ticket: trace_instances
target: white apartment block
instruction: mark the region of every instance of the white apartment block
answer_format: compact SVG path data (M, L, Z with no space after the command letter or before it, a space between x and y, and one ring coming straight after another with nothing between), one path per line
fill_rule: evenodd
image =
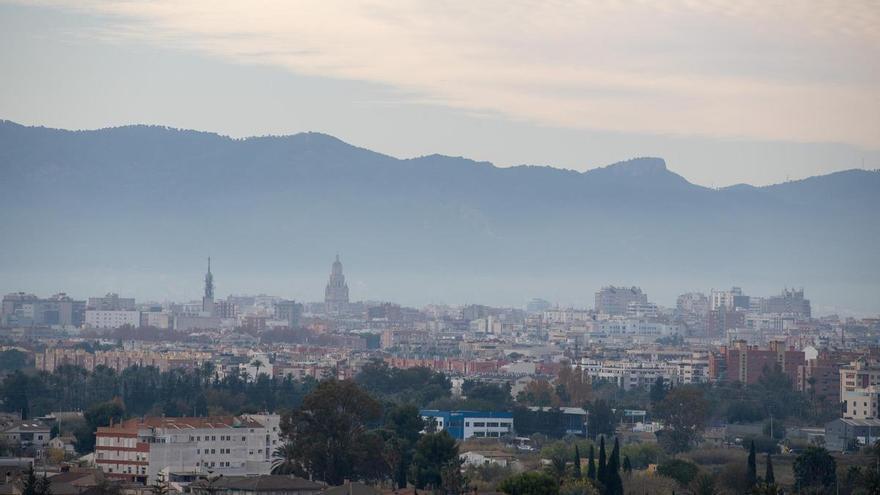
M272 454L279 444L280 415L244 415L238 417L172 418L149 417L132 419L118 424L99 428L96 435L95 460L98 467L110 477L149 484L155 481L159 473L176 472L208 475L243 476L270 474Z
M877 410L880 403L880 362L875 361L859 360L840 368L840 397L844 404L843 419L880 419L880 411Z
M640 337L657 338L670 335L679 331L677 326L631 318L613 318L599 322L594 328L594 332L598 332L611 337L619 336L630 337Z
M116 310L86 310L85 315L85 326L90 328L107 329L119 328L127 325L136 328L140 326L141 320L141 313L138 311Z
M718 290L712 289L710 295L710 306L712 310L717 310L721 309L732 310L734 309L734 297L742 296L742 289L738 287L733 287L729 290Z
M680 359L668 361L616 360L604 360L604 361L584 359L581 363L581 367L591 380L601 380L614 383L624 390L629 390L639 388L650 388L655 382L658 377L662 377L667 383L680 384L707 383L709 376L707 359Z

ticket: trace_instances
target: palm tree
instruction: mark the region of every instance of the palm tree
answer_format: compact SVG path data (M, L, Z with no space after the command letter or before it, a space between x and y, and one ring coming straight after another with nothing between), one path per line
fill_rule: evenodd
M259 374L260 369L263 365L262 361L258 359L254 359L251 363L251 367L252 366L256 368L254 379L255 383L257 379L258 378L260 373Z
M273 459L271 473L274 474L286 475L295 474L298 470L299 464L297 460L297 453L295 447L292 442L287 442L277 448L273 453Z

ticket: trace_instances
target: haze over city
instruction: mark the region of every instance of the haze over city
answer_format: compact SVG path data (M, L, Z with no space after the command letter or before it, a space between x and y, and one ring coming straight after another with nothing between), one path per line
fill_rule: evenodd
M880 494L880 3L872 1L462 1L0 0L0 469L1 495L697 495Z

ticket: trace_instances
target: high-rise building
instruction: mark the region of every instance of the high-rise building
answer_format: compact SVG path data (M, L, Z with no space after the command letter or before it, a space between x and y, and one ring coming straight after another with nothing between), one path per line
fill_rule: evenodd
M93 310L110 311L130 311L135 310L135 298L121 298L117 293L109 293L102 297L90 297L88 300L87 309Z
M611 315L626 315L629 304L634 303L641 305L648 305L647 295L638 287L624 287L606 286L599 290L595 295L595 309L597 313Z
M19 327L60 326L80 326L83 322L86 305L86 301L77 301L62 293L54 295L46 299L42 299L32 294L20 292L6 295L2 301L2 309L0 309L0 326Z
M298 324L303 312L303 305L293 300L281 300L276 303L274 309L274 316L276 320L286 321L289 328L295 328Z
M202 301L202 313L206 316L214 316L214 287L213 276L211 272L211 260L209 256L208 261L208 269L204 281L204 295Z
M880 362L872 359L859 359L846 366L842 366L839 370L840 378L840 399L843 403L843 417L849 419L877 419L880 415Z
M742 299L744 297L741 288L737 287L733 287L729 290L718 290L712 289L710 295L710 310L718 310L725 309L731 311L736 309L737 302L743 305L744 301L748 310L748 303Z
M342 264L338 254L332 265L330 277L327 285L325 289L325 312L332 314L337 314L345 311L349 303L349 289L345 281Z
M792 289L784 289L780 295L768 297L766 300L766 312L774 314L784 314L791 315L802 318L809 318L811 315L811 308L810 301L804 298L804 293L803 289L798 290Z

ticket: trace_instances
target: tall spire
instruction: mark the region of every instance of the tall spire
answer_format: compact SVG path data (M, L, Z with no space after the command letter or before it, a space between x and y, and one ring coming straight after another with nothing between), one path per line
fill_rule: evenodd
M208 268L207 272L205 276L204 295L205 299L214 299L214 291L213 276L211 272L211 259L212 258L208 257Z
M337 253L335 260L332 265L330 277L327 285L325 289L325 309L328 313L335 314L344 312L349 302L349 289L345 281L342 264Z

